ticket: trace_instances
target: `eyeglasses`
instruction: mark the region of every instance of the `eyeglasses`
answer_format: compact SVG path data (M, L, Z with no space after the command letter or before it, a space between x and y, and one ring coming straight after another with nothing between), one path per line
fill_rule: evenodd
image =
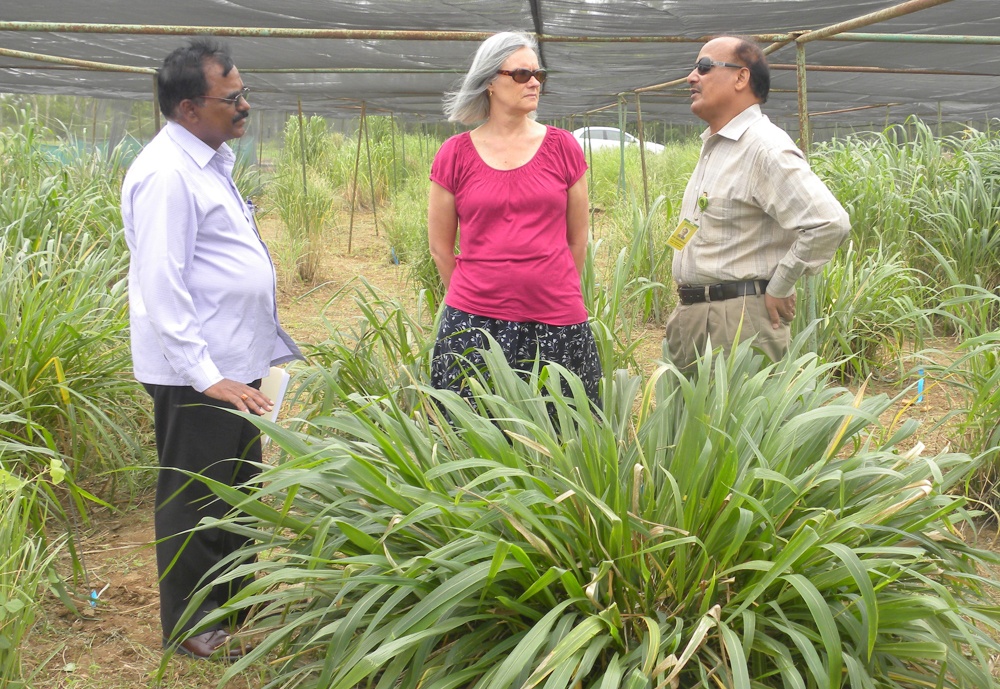
M703 57L695 63L694 68L698 71L699 75L704 75L711 71L715 67L728 67L740 69L744 68L743 65L732 63L712 60L707 57Z
M237 95L229 97L200 96L199 98L219 100L230 104L234 107L237 107L241 98L248 103L248 98L250 91L250 87L244 87L239 91Z
M521 68L513 70L498 70L498 74L510 76L517 84L527 84L533 76L539 83L544 83L547 77L547 71L543 69L530 70Z

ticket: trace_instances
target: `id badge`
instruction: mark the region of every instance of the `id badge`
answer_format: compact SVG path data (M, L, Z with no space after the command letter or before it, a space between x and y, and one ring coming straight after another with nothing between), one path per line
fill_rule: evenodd
M677 227L668 238L666 243L677 251L682 250L698 230L698 226L686 218L681 220Z

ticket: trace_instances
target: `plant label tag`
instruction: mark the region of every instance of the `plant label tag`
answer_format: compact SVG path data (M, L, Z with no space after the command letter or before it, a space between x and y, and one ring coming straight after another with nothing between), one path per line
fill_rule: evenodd
M667 240L667 244L676 250L682 250L698 230L698 226L686 218L681 220L678 226L671 234Z

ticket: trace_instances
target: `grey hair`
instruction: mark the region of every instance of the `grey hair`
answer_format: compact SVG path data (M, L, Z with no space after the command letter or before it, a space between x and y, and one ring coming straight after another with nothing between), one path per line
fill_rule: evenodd
M498 71L509 57L522 48L529 48L537 54L537 43L533 36L522 32L503 32L494 35L484 41L477 50L470 68L457 91L446 93L444 101L444 111L449 121L472 124L488 119L490 112L490 104L487 89L496 77Z

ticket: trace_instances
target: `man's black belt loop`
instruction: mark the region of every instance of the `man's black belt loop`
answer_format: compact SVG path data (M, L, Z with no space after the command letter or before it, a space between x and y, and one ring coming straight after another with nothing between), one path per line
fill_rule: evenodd
M684 285L678 286L678 292L680 303L685 305L726 300L746 296L764 295L768 284L768 280L750 280L746 281L713 284L709 285Z

